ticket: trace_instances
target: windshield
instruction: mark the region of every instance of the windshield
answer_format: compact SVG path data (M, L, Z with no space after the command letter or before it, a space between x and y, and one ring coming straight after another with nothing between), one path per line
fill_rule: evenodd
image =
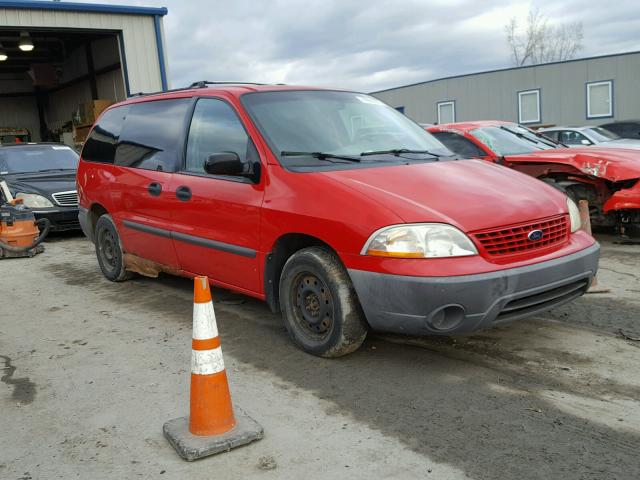
M79 157L77 153L68 146L60 145L23 145L25 146L7 147L0 147L0 174L23 173L29 173L56 170L73 170L77 169Z
M524 154L535 151L555 148L558 146L553 141L538 136L527 128L514 124L508 124L508 125L485 127L474 129L470 133L492 150L498 156Z
M349 92L325 91L276 91L244 94L241 100L277 156L284 152L322 152L328 154L358 157L364 153L410 150L415 152L401 155L403 160L433 161L438 155L447 156L454 155L446 147L423 129L399 112L371 96ZM317 165L317 158L299 158L283 157L282 162L312 162ZM362 157L366 161L373 161L392 154L381 153ZM428 151L436 156L416 153Z
M614 133L607 130L603 128L598 127L588 128L588 130L591 136L598 142L606 142L618 139L622 138Z

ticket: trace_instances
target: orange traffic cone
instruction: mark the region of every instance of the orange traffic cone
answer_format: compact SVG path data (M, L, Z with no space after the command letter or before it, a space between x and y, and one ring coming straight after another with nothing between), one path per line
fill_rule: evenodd
M579 200L578 204L580 215L581 225L581 229L590 235L592 234L590 219L589 205L587 200ZM591 284L586 293L606 293L611 292L609 288L600 286L597 280L597 276L594 276Z
M190 416L176 419L165 423L163 429L165 436L183 458L189 461L224 451L263 438L263 428L240 410L236 420L229 390L210 290L207 277L195 277L194 282L194 301L191 370Z

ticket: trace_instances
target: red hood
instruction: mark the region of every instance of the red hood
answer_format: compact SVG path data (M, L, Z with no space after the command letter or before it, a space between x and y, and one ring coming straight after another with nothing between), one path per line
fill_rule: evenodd
M619 181L640 178L640 151L628 149L613 149L601 147L587 147L585 148L561 148L538 151L520 155L508 155L504 157L508 162L517 163L542 163L568 164L589 175L606 179L612 181Z
M512 170L480 160L464 160L377 168L366 168L327 172L323 174L373 199L391 210L408 223L423 222L442 222L452 224L467 232L486 228L502 226L551 216L568 212L564 194L536 179Z

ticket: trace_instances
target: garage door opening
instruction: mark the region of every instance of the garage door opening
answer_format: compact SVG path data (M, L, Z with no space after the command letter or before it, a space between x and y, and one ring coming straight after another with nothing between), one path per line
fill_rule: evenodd
M82 145L94 120L104 108L110 104L124 99L127 95L126 67L121 54L121 40L117 31L58 29L32 29L26 30L22 27L2 27L0 31L0 142L41 141L61 142L78 149Z

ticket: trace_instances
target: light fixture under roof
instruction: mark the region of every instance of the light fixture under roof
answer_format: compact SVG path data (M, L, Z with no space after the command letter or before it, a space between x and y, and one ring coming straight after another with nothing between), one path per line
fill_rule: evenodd
M25 52L28 52L33 50L34 49L34 45L32 40L28 32L23 30L20 34L20 39L18 45L19 49Z
M0 41L0 62L5 61L9 58L8 57L6 50L3 47L2 43Z

